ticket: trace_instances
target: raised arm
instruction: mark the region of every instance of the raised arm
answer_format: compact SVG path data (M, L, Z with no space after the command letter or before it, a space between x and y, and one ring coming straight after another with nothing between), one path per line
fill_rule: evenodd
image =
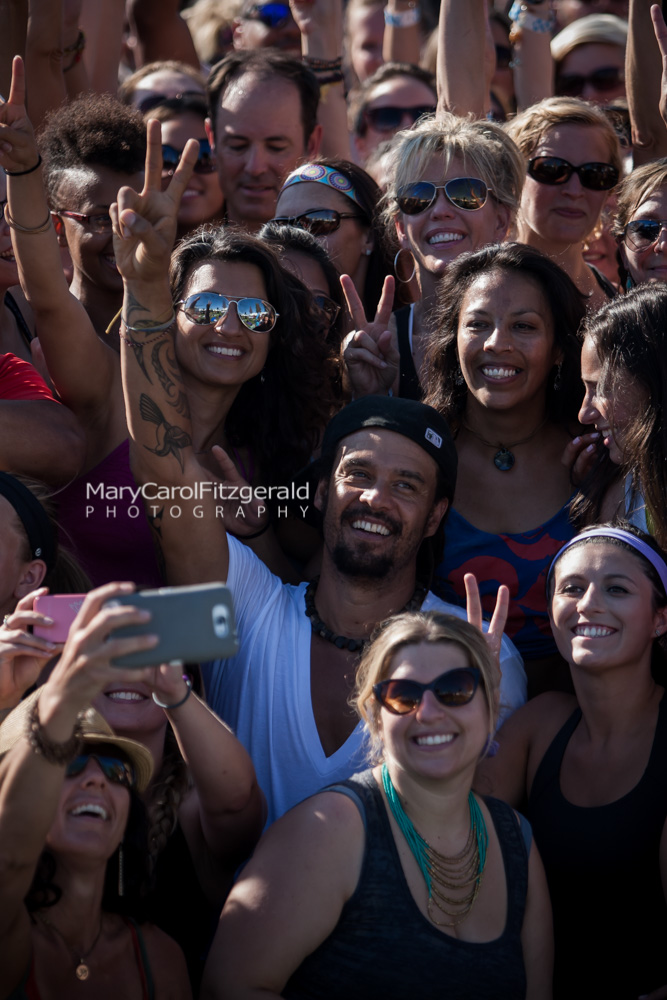
M141 59L139 67L157 60L169 59L181 61L200 69L200 63L186 22L180 15L181 3L177 0L128 0L127 10L131 25L139 40Z
M661 8L649 0L630 0L629 17L629 28L625 65L626 87L632 132L634 166L638 166L657 158L667 156L667 29Z
M421 29L421 18L419 5L410 0L394 0L385 7L385 26L382 53L385 62L400 62L420 65L422 40Z
M190 140L166 191L161 190L161 143L159 122L153 120L148 123L148 142L144 189L139 193L127 187L120 189L117 204L111 205L116 261L124 282L123 324L121 342L121 359L127 420L131 436L131 463L137 483L153 483L177 488L194 485L212 477L200 465L194 452L188 400L174 351L175 318L168 277L169 260L176 231L176 219L179 203L199 151L196 141ZM198 501L182 501L183 515L177 519L163 516L165 504L147 504L147 513L163 560L167 580L174 585L219 580L227 575L228 556L227 541L222 519L216 516L216 502L208 495ZM202 516L194 514L194 507L200 508Z
M490 78L487 54L490 43L487 39L488 27L487 0L441 0L438 29L437 73L438 111L446 111L462 116L471 113L477 118L485 118L489 105L489 88Z
M22 287L35 315L37 331L49 371L62 400L78 415L84 414L103 422L111 419L110 397L119 381L118 365L113 351L98 338L83 306L69 291L63 272L57 238L51 221L39 167L40 159L32 127L25 110L24 70L22 60L18 57L14 60L12 86L9 101L0 106L0 163L8 173L8 219Z
M91 89L97 92L107 92L115 95L118 89L118 66L121 56L125 15L125 0L83 0L79 26L84 33L85 45L83 52L83 60L89 77Z
M36 129L40 128L48 112L60 106L65 100L89 89L86 66L81 57L85 38L80 34L79 19L81 8L81 0L29 0L29 15L25 55L30 117Z
M518 112L544 99L553 96L555 68L550 45L552 34L552 15L543 5L533 6L530 0L526 0L513 23L511 38L514 39L513 73Z

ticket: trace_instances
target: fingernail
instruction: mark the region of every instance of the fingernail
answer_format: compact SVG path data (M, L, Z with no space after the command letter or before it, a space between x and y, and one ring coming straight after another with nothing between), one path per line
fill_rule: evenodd
M581 438L582 437L578 436L573 439L572 444L578 444L581 442Z
M54 624L54 620L50 617L44 616L43 623L44 624L48 625L52 625Z
M595 439L597 439L600 437L600 433L598 432L591 432L589 436Z
M584 450L589 453L593 453L595 450L595 445L591 444Z

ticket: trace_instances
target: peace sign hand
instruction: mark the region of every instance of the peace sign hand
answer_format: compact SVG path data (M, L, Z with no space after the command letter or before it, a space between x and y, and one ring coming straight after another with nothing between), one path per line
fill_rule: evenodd
M489 650L492 654L496 668L496 682L499 689L502 674L500 663L500 657L503 634L508 615L509 605L509 588L505 585L501 585L497 591L496 603L490 624L484 635ZM472 573L468 573L463 576L466 593L466 606L468 621L482 631L483 619L481 601L476 577Z
M27 115L25 104L25 76L24 63L20 56L15 56L12 65L12 77L9 97L8 101L0 101L0 166L11 172L21 172L30 170L38 162L39 156L31 123Z
M159 121L152 119L147 123L147 148L144 186L140 194L129 187L119 189L117 201L109 207L114 231L114 249L117 267L125 281L152 282L156 280L166 282L171 254L176 235L177 217L182 195L190 178L199 153L197 140L188 140L167 189L162 191L162 165L161 126Z
M343 356L353 395L357 397L374 394L388 394L398 375L400 359L394 336L388 325L391 317L395 284L393 277L386 276L375 318L371 323L367 320L362 302L350 277L342 274L340 280L355 329L343 341Z

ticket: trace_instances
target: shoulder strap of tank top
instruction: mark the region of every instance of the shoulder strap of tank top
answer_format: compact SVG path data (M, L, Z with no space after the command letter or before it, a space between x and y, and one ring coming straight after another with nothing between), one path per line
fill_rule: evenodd
M548 748L537 769L530 792L528 797L529 801L537 796L551 783L558 778L563 757L568 743L581 718L581 709L577 707L556 735Z
M155 990L148 957L143 936L137 923L129 917L125 917L124 920L131 934L135 956L140 975L142 986L142 1000L154 1000Z

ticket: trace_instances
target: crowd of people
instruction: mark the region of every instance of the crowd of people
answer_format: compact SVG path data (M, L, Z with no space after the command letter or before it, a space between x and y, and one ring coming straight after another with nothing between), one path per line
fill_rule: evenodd
M126 0L27 0L0 45L0 392L0 1000L150 1000L449 996L454 1000L661 1000L667 993L667 422L667 23L651 0ZM229 655L203 662L190 607L221 581L231 598L211 626ZM157 653L166 633L178 632L179 656ZM168 598L179 613L157 613Z

